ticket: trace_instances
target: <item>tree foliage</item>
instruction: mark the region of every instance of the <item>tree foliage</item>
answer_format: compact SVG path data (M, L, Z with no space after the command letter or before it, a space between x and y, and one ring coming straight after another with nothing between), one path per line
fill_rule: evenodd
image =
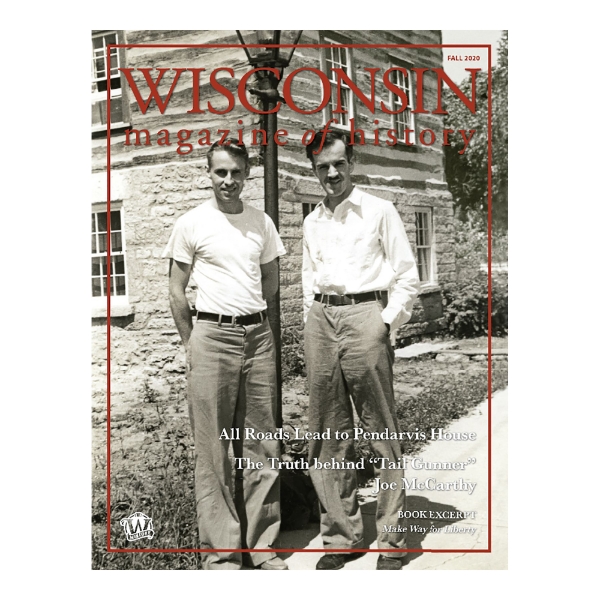
M461 137L455 135L450 137L452 144L445 147L446 167L446 176L450 190L453 195L458 217L464 219L469 215L478 219L482 224L487 222L488 202L488 72L478 72L476 80L476 113L472 114L450 89L444 88L444 97L445 109L448 113L445 117L445 128L457 131L461 129L477 131L463 155L459 153L464 144ZM494 230L506 231L508 224L508 33L504 31L499 43L498 63L492 70L492 213ZM458 87L470 98L471 92L471 78L467 77Z

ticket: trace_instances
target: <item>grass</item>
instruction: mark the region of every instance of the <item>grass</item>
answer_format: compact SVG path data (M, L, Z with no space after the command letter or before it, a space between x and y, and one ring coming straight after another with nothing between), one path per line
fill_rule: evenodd
M453 421L466 415L486 398L488 389L487 362L482 362L475 368L470 360L468 369L462 369L451 363L444 369L439 369L439 363L427 358L416 357L408 361L402 372L395 372L395 381L410 381L420 384L418 393L402 398L402 394L398 394L400 400L397 412L400 431L424 431L428 433L431 428L444 428ZM506 387L508 383L507 361L493 363L492 376L492 392ZM403 441L403 449L405 454L414 454L423 448L427 441Z
M160 400L155 390L146 382L141 391L141 402L129 411L125 420L121 420L112 430L111 491L111 548L198 548L193 481L194 464L192 442L182 385L173 385L168 399ZM101 459L96 461L92 486L93 501L92 520L92 565L94 569L184 570L200 568L198 553L111 553L106 551L107 522L106 489L106 466ZM153 518L154 538L128 542L119 521L137 510Z

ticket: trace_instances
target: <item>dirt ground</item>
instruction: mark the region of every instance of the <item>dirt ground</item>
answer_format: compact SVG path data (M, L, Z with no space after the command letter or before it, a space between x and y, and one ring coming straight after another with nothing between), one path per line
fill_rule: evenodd
M151 515L162 530L158 547L197 548L194 508L193 477L193 449L185 395L184 380L172 385L167 398L159 395L146 384L126 407L111 407L111 547L127 547L119 520L135 511L141 511ZM425 430L429 427L439 427L468 413L486 398L488 388L487 337L473 340L454 340L453 349L470 351L466 354L444 352L430 353L407 359L397 358L394 365L394 378L400 431ZM118 554L106 552L106 490L107 472L106 449L106 410L93 412L93 504L92 517L93 539L93 569L197 569L197 554ZM308 420L308 400L305 377L299 376L283 384L283 410L284 428L296 427L307 430ZM492 357L492 390L502 389L508 386L508 339L494 338L491 344L494 350L501 349L506 353ZM307 449L300 444L284 447L284 458L302 455ZM412 454L421 449L424 442L412 442L404 447L405 454ZM358 447L357 452L369 454L369 447Z

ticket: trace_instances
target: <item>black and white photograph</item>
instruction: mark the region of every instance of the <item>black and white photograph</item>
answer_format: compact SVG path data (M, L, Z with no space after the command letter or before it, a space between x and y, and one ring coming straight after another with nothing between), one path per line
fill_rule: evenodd
M92 570L456 570L508 570L508 30L91 30L92 123L91 230L92 449L91 566Z

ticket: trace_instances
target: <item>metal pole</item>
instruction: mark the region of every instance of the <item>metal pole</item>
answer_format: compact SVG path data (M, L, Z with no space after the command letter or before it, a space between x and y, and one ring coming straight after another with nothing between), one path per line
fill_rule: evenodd
M278 150L274 140L274 135L277 130L277 113L275 112L264 116L265 128L267 139L267 144L265 148L264 163L265 212L273 221L278 231L279 229L278 184ZM283 423L282 412L282 381L281 348L280 299L279 287L274 299L268 302L268 318L274 335L276 354L277 392L276 427L282 427ZM276 106L274 102L263 101L264 110L271 110Z

